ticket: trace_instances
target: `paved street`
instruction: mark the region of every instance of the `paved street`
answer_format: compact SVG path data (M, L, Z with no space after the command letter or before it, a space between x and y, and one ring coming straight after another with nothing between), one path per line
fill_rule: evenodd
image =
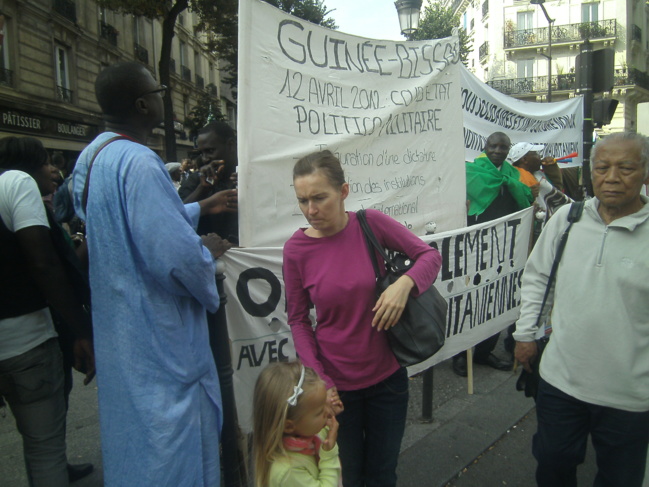
M502 486L529 487L534 485L534 473L535 463L531 455L531 437L536 427L533 401L514 389L516 378L513 373L496 371L483 366L475 366L474 395L467 395L466 381L453 374L449 360L435 367L434 377L433 422L425 425L420 422L422 377L411 378L411 396L406 434L404 439L399 466L399 487L491 487ZM103 486L95 382L84 388L80 374L75 374L76 385L71 396L68 431L68 452L71 463L93 462L96 470L88 477L76 483L74 487L99 487ZM0 419L0 476L2 486L13 487L26 486L20 439L16 432L11 413ZM591 485L594 472L594 459L589 455L586 465L580 470L580 486Z

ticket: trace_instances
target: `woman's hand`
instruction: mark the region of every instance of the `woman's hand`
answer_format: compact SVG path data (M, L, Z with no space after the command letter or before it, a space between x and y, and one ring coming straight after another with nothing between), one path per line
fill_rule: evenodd
M403 275L382 293L373 309L375 315L372 321L372 326L379 331L386 330L397 324L401 316L407 302L408 297L412 289L415 285L414 281L408 275Z
M331 410L333 415L337 415L343 411L344 411L344 406L340 398L336 387L333 387L327 390L327 403Z

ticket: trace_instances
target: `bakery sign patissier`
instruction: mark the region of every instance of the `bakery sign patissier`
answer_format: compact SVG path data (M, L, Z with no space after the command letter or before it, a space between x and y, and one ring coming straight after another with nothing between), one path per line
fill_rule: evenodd
M88 141L92 140L99 130L98 126L72 122L64 120L0 106L0 130L10 132L15 132L26 134L40 135L53 137Z

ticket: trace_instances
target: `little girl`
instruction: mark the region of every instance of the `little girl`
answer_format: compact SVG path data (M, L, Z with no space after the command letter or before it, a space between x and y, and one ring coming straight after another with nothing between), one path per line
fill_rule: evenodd
M256 383L254 392L253 439L256 487L335 487L339 485L340 465L336 443L338 424L327 402L325 385L313 369L306 367L300 361L287 363L272 363L263 370Z

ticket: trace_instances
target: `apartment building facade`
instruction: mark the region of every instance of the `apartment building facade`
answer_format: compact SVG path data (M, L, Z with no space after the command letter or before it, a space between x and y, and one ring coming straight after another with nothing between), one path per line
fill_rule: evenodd
M577 93L576 58L586 39L590 42L593 50L608 48L614 50L614 88L610 91L595 97L610 97L618 100L619 104L612 123L604 127L603 131L638 130L638 105L649 102L649 78L647 71L649 60L649 4L644 0L553 0L543 3L553 24L550 32L549 23L540 6L532 4L527 0L448 0L447 4L460 14L462 24L473 36L475 49L469 61L469 69L479 78L500 92L525 100L539 102L547 102L549 70L552 102L572 97Z
M49 150L61 150L68 159L74 158L103 129L101 116L94 94L94 81L101 68L122 60L139 61L158 79L158 64L162 33L161 21L117 13L98 7L93 0L1 0L0 5L0 136L27 135L39 138ZM182 125L191 110L202 99L209 97L219 104L223 113L230 116L230 123L236 126L234 100L228 88L221 85L217 58L205 49L204 35L195 35L192 28L196 21L193 13L185 11L178 20L172 47L171 82L178 158L184 157L194 146L188 130ZM164 157L164 131L156 128L148 145Z

